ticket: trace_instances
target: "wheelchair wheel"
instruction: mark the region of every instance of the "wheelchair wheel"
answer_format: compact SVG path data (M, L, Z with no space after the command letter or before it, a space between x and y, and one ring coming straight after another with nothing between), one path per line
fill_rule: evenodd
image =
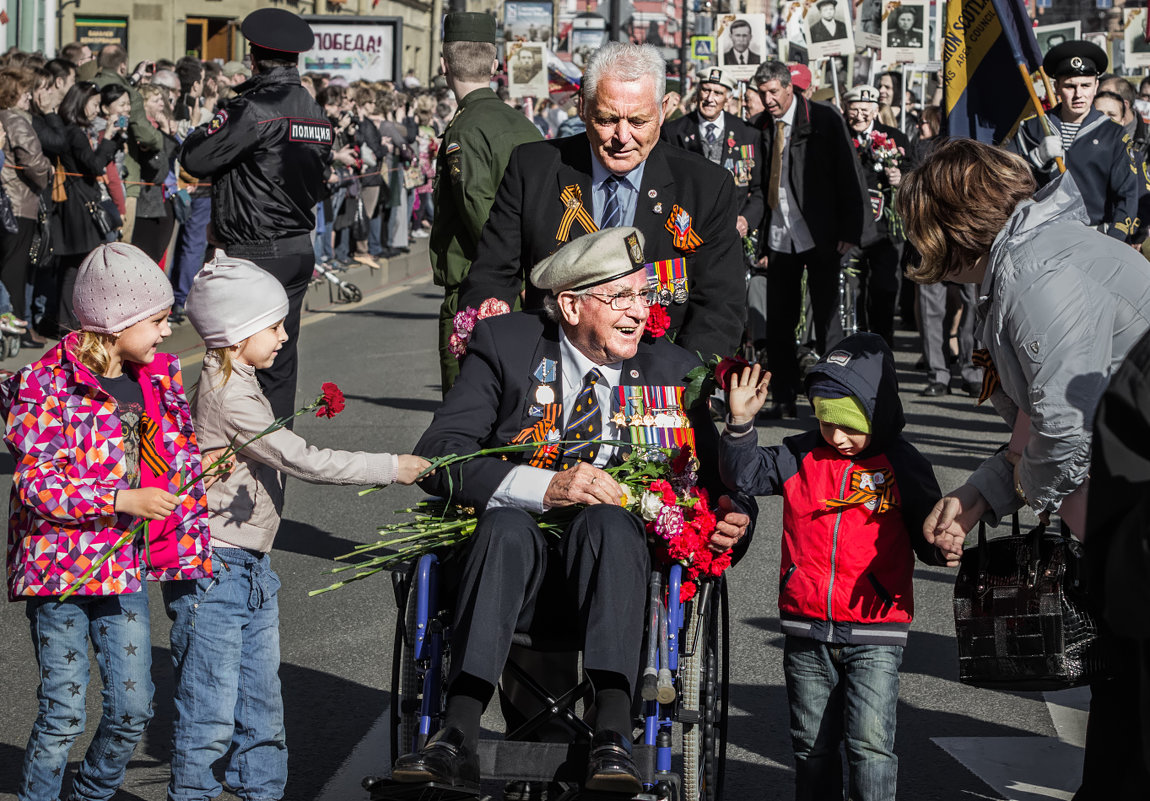
M682 774L681 801L719 801L722 797L722 787L726 753L728 664L726 588L725 581L720 578L711 595L708 611L701 618L694 608L688 609L689 617L683 646L688 649L695 642L696 630L701 624L703 630L699 638L700 646L698 650L680 659L679 673L682 693L681 705L683 770Z
M339 297L341 301L349 303L359 302L362 298L362 291L355 285L350 283L342 282L339 288Z
M422 688L414 658L414 634L416 623L416 607L415 594L412 590L415 572L413 567L400 581L400 585L397 589L397 600L402 598L401 606L397 610L393 649L393 659L391 675L391 765L400 755L411 752L417 734Z

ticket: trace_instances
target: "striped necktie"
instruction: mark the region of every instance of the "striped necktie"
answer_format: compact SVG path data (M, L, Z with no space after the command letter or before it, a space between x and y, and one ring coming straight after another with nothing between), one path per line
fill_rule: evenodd
M714 144L717 140L717 125L714 123L708 123L707 125L706 142Z
M575 401L575 406L563 435L563 439L566 443L561 459L560 470L567 470L579 461L593 462L598 452L601 419L599 403L595 393L596 382L603 380L603 376L597 368L592 368L586 375L580 392Z
M613 174L605 180L602 187L606 195L600 226L600 230L621 225L622 221L622 204L618 194L621 179Z

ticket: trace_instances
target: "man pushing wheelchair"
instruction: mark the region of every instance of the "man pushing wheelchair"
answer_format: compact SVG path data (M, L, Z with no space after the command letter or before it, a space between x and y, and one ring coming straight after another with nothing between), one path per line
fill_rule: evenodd
M544 313L515 313L482 320L475 325L460 376L414 451L424 457L463 454L514 443L540 443L533 451L472 459L429 475L419 483L427 491L482 511L464 559L454 613L444 725L421 750L398 758L392 779L406 783L434 782L477 791L480 777L477 752L481 717L498 684L516 631L529 631L553 619L577 620L584 670L594 689L594 726L585 790L636 793L642 790L641 776L631 756L633 695L638 677L651 558L643 518L621 506L625 490L603 469L622 460L633 424L620 409L626 398L653 392L674 399L699 358L680 347L643 333L657 292L649 285L641 232L624 226L579 237L536 266L530 277L534 286L550 292ZM699 482L718 502L710 548L717 553L745 545L756 505L747 496L725 495L717 471L717 434L703 398L691 409L672 409L661 422L690 423L700 465ZM534 516L554 508L584 505L560 538L544 536Z

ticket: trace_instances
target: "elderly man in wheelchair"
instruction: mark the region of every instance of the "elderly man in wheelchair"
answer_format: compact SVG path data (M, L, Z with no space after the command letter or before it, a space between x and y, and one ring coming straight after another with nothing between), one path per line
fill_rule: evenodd
M642 336L655 293L649 288L641 234L636 228L614 228L577 238L533 269L532 283L551 292L546 313L511 313L477 323L459 377L414 451L426 457L469 453L514 442L561 442L505 457L476 457L426 477L420 484L428 492L483 510L463 561L452 622L451 656L442 726L419 751L399 757L392 771L394 782L428 783L475 792L479 785L478 743L481 717L499 682L515 635L559 614L577 622L585 674L593 689L595 712L585 790L636 794L642 790L641 776L632 757L633 697L639 675L651 562L643 519L621 506L623 488L603 469L620 460L629 429L616 427L611 409L616 387L683 387L686 374L700 363L695 356L665 340ZM746 496L726 496L717 476L717 435L704 401L683 412L692 424L700 466L699 481L717 499L718 524L710 542L713 551L745 548L755 506ZM544 537L532 514L569 505L585 505L560 539Z

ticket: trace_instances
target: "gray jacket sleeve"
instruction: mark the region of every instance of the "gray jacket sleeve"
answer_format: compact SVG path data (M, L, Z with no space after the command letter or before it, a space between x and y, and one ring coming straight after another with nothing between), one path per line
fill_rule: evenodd
M1012 348L1008 362L998 367L1005 389L1031 417L1030 438L1023 451L1019 468L1020 483L1030 506L1037 512L1056 511L1065 497L1083 483L1088 473L1094 412L1111 376L1114 295L1077 270L1064 268L1044 271L1020 291L1006 314L1004 338Z
M323 484L383 485L395 482L398 470L398 458L396 454L356 452L319 448L310 445L301 437L288 429L281 429L263 437L245 448L243 455L290 476L312 483ZM267 428L275 420L272 411L263 395L246 395L228 397L229 405L226 427L229 439L234 437L241 443Z

